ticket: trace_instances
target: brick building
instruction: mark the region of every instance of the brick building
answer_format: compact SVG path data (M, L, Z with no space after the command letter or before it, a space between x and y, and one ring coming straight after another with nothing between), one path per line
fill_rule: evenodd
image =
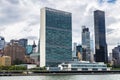
M18 64L19 63L25 63L25 48L20 45L16 42L11 42L13 43L9 43L4 49L4 55L6 56L10 56L11 58L11 62L12 64L16 64L16 60Z

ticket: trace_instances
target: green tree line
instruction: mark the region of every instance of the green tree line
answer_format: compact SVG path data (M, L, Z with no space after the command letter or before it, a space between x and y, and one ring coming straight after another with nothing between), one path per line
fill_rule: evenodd
M27 70L27 68L23 66L0 66L0 70Z

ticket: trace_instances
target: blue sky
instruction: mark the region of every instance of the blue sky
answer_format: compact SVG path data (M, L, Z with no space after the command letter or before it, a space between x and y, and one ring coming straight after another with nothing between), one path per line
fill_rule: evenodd
M72 23L73 35L73 42L81 43L81 27L82 25L86 25L89 29L90 27L91 36L95 37L94 36L94 28L93 15L93 11L98 9L101 10L105 11L106 19L106 29L107 41L109 52L111 52L111 49L116 46L117 46L117 43L120 42L120 35L117 34L120 34L120 8L120 1L118 0L0 0L0 35L4 37L5 37L6 41L8 41L8 42L12 39L28 38L30 45L34 40L37 42L39 38L40 20L40 8L48 6L46 7L54 8L56 9L65 11L73 13L72 14L72 19L73 25Z
M114 3L118 0L98 0L99 3L104 3L105 2L110 3Z

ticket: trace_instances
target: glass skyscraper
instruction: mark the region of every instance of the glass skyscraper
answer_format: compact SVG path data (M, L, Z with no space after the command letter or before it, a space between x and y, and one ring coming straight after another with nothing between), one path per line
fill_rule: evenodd
M5 41L4 37L0 36L0 50L2 50L3 49L5 45Z
M96 62L107 62L108 61L107 48L106 40L106 36L105 32L106 34L105 27L105 15L104 11L103 11L98 10L94 11L94 22L95 36L95 58Z
M56 66L60 63L70 61L72 58L72 20L71 13L62 11L49 8L46 7L41 9L41 20L40 25L41 23L40 28L41 26L40 31L40 67L45 66L49 67Z
M89 28L86 28L86 26L82 26L82 49L83 47L82 54L82 59L85 61L90 61L90 35Z
M26 47L28 43L28 39L23 39L25 38L21 39L18 40L19 44L25 48L26 48Z

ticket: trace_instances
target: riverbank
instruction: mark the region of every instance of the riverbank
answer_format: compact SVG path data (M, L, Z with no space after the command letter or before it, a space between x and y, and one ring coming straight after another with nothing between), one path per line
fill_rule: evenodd
M98 75L109 74L120 74L120 70L118 71L119 70L115 71L117 70L105 71L39 71L35 70L37 71L8 71L0 72L0 76L34 76L47 75L93 75L100 74Z

